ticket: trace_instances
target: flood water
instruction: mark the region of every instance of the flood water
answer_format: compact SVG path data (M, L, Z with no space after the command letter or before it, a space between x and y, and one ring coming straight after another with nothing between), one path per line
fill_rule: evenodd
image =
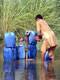
M50 62L47 62L41 63L41 61L40 57L35 60L30 60L26 62L25 60L14 61L14 62L3 61L3 58L2 53L3 55L2 50L4 49L0 48L0 53L1 51L0 58L0 80L60 80L60 60L55 60L55 62L54 63ZM38 53L39 55L39 50Z

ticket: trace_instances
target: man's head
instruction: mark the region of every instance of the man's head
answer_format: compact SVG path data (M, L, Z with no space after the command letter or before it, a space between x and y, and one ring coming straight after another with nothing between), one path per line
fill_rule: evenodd
M36 21L40 19L43 19L42 15L38 14L35 18Z

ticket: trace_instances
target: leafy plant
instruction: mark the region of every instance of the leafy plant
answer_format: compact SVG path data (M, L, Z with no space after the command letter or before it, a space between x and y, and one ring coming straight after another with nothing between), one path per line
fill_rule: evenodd
M0 33L3 34L6 32L12 32L10 31L15 32L16 32L16 35L21 34L17 37L23 36L26 29L27 30L32 30L30 29L35 30L36 30L35 16L38 14L41 14L51 27L56 33L56 34L60 33L59 30L60 32L60 21L59 12L57 11L59 7L58 5L59 5L58 1L60 0L0 0L0 28L1 32Z

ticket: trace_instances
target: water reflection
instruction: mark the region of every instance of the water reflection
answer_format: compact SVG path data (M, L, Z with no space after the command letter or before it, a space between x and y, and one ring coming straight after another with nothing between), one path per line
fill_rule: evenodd
M4 80L40 80L41 79L41 80L57 80L54 70L54 63L51 62L45 62L41 64L41 66L37 66L37 63L36 60L28 61L27 62L25 60L17 61L16 62L9 62L9 61L6 61L3 63ZM39 73L41 71L41 74L39 75ZM41 67L40 71L38 68L40 68ZM39 76L41 76L40 79L39 79ZM40 63L39 64L40 64ZM39 76L38 76L39 75Z
M27 61L27 64L26 61L22 60L22 61L13 62L5 61L3 65L4 79L5 80L37 80L37 76L36 65L36 61L35 60L31 61Z
M27 62L26 61L20 61L18 62L18 67L17 67L17 70L19 71L17 72L18 75L18 72L19 72L20 76L19 76L20 80L24 79L23 80L37 80L37 72L36 72L36 61L34 60L33 61L27 61ZM16 80L18 79L18 78ZM20 71L20 72L19 72Z
M12 72L8 73L10 72L5 72L4 80L15 80L15 72Z
M54 70L54 63L50 62L45 62L41 64L41 74L42 80L57 80Z
M16 66L14 62L9 61L5 61L3 64L3 68L4 76L4 80L15 80L15 72Z
M25 67L25 74L26 72L25 76L25 80L37 80L37 76L36 65L36 61L28 61L27 65Z

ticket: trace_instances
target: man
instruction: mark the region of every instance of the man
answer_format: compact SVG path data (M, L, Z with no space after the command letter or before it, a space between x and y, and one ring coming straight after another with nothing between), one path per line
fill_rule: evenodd
M44 61L44 57L47 50L49 51L49 55L53 62L54 60L54 52L56 47L58 43L56 37L54 33L49 26L46 21L44 21L42 16L41 15L37 15L35 19L36 19L37 29L38 36L34 38L36 39L34 40L39 40L41 37L42 35L43 42L41 47L42 57L42 61Z

